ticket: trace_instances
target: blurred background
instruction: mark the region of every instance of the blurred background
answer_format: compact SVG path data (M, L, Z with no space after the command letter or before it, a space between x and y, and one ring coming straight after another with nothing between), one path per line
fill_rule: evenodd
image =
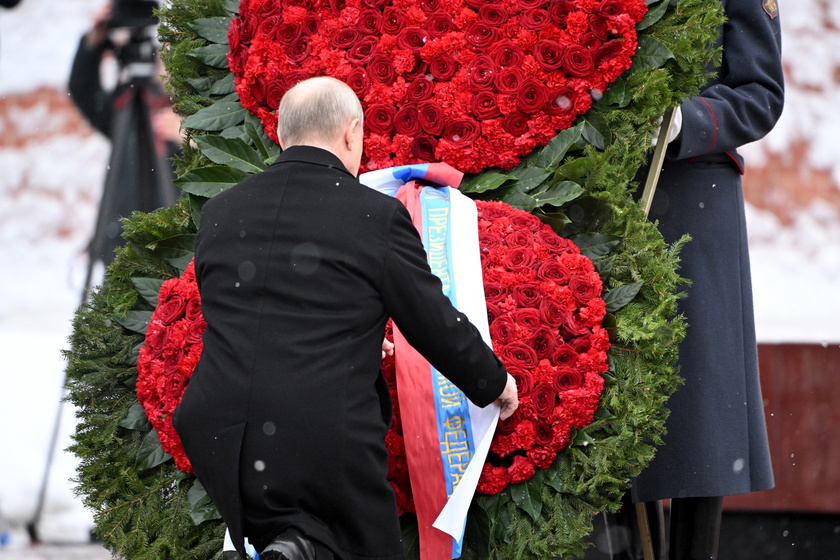
M88 279L88 247L95 231L111 153L111 142L82 113L67 91L78 43L102 11L102 0L23 0L13 7L0 10L0 295L0 558L30 558L32 520L42 547L89 544L93 520L71 488L76 459L64 451L75 428L71 406L59 407L70 322ZM741 150L747 159L745 180L762 382L777 485L775 490L727 499L720 559L766 558L831 560L840 557L840 447L833 441L840 429L840 168L840 0L792 0L780 2L787 87L786 108L778 125L768 137ZM119 84L118 65L112 60L104 66L103 81L112 88Z

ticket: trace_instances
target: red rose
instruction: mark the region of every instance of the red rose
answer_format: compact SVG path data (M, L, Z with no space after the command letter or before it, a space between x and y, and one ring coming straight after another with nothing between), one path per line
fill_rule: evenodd
M241 28L242 30L242 20L232 20L228 30L228 37L229 51L232 52L239 49L242 39Z
M538 283L534 282L523 282L514 286L512 290L512 296L517 305L521 307L536 307L539 303L543 296L542 292Z
M275 15L264 19L260 23L257 30L258 35L278 40L278 41L284 37L276 36L277 29L283 22L283 17ZM302 30L298 29L298 36L292 38L292 40L298 39Z
M304 33L309 36L315 35L318 31L321 23L321 19L319 15L315 14L307 14L302 24L302 28Z
M488 55L477 55L471 62L468 71L468 77L470 85L474 90L492 89L495 76L498 71L498 67Z
M532 52L535 60L545 71L554 71L561 67L563 63L563 46L555 40L543 39L535 42Z
M372 82L370 77L366 70L366 68L358 66L352 69L346 79L346 82L359 98L363 98Z
M441 0L420 0L419 5L422 10L427 13L437 12L443 8Z
M558 366L574 367L577 364L578 354L574 347L566 343L562 343L556 347L551 357L552 363Z
M159 304L156 313L157 317L163 325L170 325L183 317L186 309L187 303L184 297L178 294L174 294L168 299Z
M516 381L519 399L525 398L530 396L533 388L533 379L531 375L525 371L515 368L510 368L508 371Z
M306 38L302 38L287 47L285 53L289 61L294 64L300 64L310 56L311 50L310 42Z
M619 54L622 49L622 42L614 39L604 43L597 48L594 56L596 64L600 64L604 60L610 60Z
M207 325L203 317L198 320L191 322L186 333L184 342L189 345L200 344L202 341L202 337Z
M535 254L530 250L519 247L512 248L503 255L502 263L510 272L518 272L527 269L533 264L536 259Z
M445 12L436 12L429 15L424 24L424 28L428 33L429 37L434 38L440 37L449 33L455 31L456 27L451 15Z
M561 367L556 370L553 387L557 391L565 391L580 388L583 384L584 379L582 374L578 370L568 367Z
M510 293L507 287L500 283L488 281L484 281L485 300L489 303L500 303L504 301Z
M304 38L303 26L299 24L287 23L283 23L276 28L275 35L278 43L287 46L291 46L300 40Z
M443 132L445 116L440 106L435 103L426 102L428 103L421 103L418 107L418 115L422 129L427 133L433 136L439 135Z
M488 324L492 324L493 321L502 315L502 311L498 304L490 303L486 304L488 320Z
M379 33L383 18L380 10L369 9L361 12L357 23L357 27L362 34L369 35L376 35Z
M378 9L388 2L388 0L363 0L363 4L369 8Z
M485 4L478 10L478 19L484 23L492 27L499 27L508 20L509 16L508 12L502 5L496 4Z
M369 36L365 36L355 43L347 52L346 57L348 61L355 64L364 65L375 55L378 44L377 38Z
M488 251L491 249L498 247L502 244L502 237L497 233L492 232L485 230L479 231L479 245L483 251Z
M526 457L517 455L514 458L512 465L508 467L508 471L511 476L511 483L515 484L522 481L527 480L535 474L535 468L533 463Z
M517 109L522 112L528 114L535 113L543 109L548 100L548 94L547 89L543 83L535 77L529 76L521 83L515 99Z
M391 85L396 79L396 73L390 59L383 55L375 55L370 60L366 66L373 81L387 85Z
M472 48L476 50L483 50L488 48L496 41L498 34L497 29L488 25L481 21L477 20L470 23L465 30L464 36L467 44Z
M373 133L378 134L390 134L394 127L394 119L396 114L396 110L392 105L381 103L377 103L368 107L364 118L366 127Z
M548 327L542 326L536 330L528 342L535 351L538 359L551 359L557 347L557 337L556 330Z
M333 36L330 41L330 47L338 49L347 50L360 41L363 35L357 28L345 27Z
M549 248L553 254L558 254L568 252L572 250L571 247L574 247L573 243L557 234L550 226L546 226L535 232L535 239L541 244Z
M409 104L400 108L395 115L395 126L397 133L412 136L416 136L421 132L421 128L416 107L415 105Z
M473 97L471 105L471 109L474 116L480 121L496 118L501 116L501 112L496 102L496 96L490 91L484 90L476 93Z
M412 155L417 158L426 161L432 161L436 159L435 154L435 150L437 146L437 140L433 137L426 134L418 134L413 140L411 146Z
M540 304L540 313L544 323L552 327L559 327L565 323L570 318L571 314L566 306L560 301L553 297L545 297Z
M524 60L524 55L521 48L516 44L508 39L504 39L493 44L488 53L491 58L497 66L502 68L509 67L520 67Z
M521 10L526 10L540 8L549 2L549 0L517 0L517 3Z
M418 52L426 43L428 36L426 30L418 27L405 27L397 34L397 43L398 47L412 52Z
M554 386L544 383L538 383L532 390L531 398L538 417L546 418L552 414L557 403L557 392Z
M534 238L532 233L525 229L516 229L515 231L507 236L505 240L509 247L520 247L528 249L532 249L534 242ZM521 227L517 224L515 224L511 220L511 225L516 228Z
M188 321L193 322L199 320L203 320L201 313L201 302L199 297L191 297L187 302L185 309L185 317Z
M509 344L516 338L517 328L512 318L508 316L501 316L490 324L489 330L494 346L497 345L501 346Z
M564 85L563 87L553 90L549 96L549 101L545 108L545 112L550 115L561 115L574 110L575 106L575 99L578 93L572 88Z
M579 45L570 44L566 48L564 54L563 69L567 75L575 77L586 77L594 72L594 60L590 51Z
M606 17L618 15L622 13L622 0L602 0L596 9L601 16Z
M424 75L416 77L409 85L407 92L407 98L410 103L418 103L429 100L432 96L435 86L433 81Z
M541 319L539 311L533 308L517 308L512 312L513 318L515 323L525 329L532 332L540 328L541 324Z
M569 281L569 286L575 299L581 304L584 305L588 304L593 298L600 296L601 290L600 282L595 282L591 279L584 276L573 276Z
M571 277L571 274L567 267L555 260L547 260L540 263L536 271L537 276L540 280L551 281L558 285L566 285Z
M610 27L607 21L603 18L596 14L591 14L588 19L590 33L598 39L602 41L606 40L609 35L609 29Z
M414 66L410 70L404 71L402 75L406 81L412 81L421 76L426 76L429 65L418 55L414 54Z
M532 31L538 31L546 27L551 23L549 14L545 10L537 9L532 9L521 13L518 18L520 25L525 29Z
M442 136L442 138L448 141L456 148L464 148L468 147L479 138L481 131L479 124L473 119L464 117L456 120L445 127Z
M524 72L520 68L512 67L504 67L498 72L494 80L494 83L498 91L503 94L516 94L518 91L525 76Z
M538 362L536 354L532 348L522 342L513 342L502 346L500 353L500 357L504 363L516 368L529 369L533 368ZM496 322L502 319L501 316Z
M396 35L405 26L405 16L399 9L389 6L383 10L382 15L381 30L383 34Z
M554 437L554 431L551 425L542 421L537 421L535 428L535 441L537 445L534 449L539 449L539 447L549 447ZM539 467L543 469L547 467Z
M430 62L429 67L430 72L434 78L440 81L448 81L455 75L458 69L459 65L455 58L449 54L444 53L437 56Z
M581 336L592 333L592 329L576 313L572 313L567 318L561 328L561 332L564 337L571 338L581 337ZM578 348L578 353L583 353L579 350Z

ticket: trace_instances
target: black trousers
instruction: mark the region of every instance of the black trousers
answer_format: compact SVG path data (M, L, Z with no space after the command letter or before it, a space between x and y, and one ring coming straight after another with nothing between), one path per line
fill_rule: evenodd
M645 502L645 508L652 541L655 560L716 560L717 556L722 512L722 497L702 497L698 498L672 498L670 508L666 513L661 502ZM589 548L583 560L643 560L642 540L635 505L625 498L622 508L614 514L601 514L594 520L594 530L589 540L596 546Z

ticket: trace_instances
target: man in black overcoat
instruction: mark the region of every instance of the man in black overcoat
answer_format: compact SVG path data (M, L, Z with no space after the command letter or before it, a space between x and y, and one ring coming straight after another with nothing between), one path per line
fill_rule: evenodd
M668 401L667 433L651 464L633 481L632 502L651 502L671 498L669 552L671 560L716 559L723 496L771 489L774 485L759 378L744 201L741 180L745 163L736 148L764 137L774 126L782 112L784 95L780 29L776 0L723 0L726 19L715 47L723 47L720 66L708 69L715 75L698 95L681 104L679 133L664 141L671 140L649 216L670 244L688 233L692 239L681 252L681 275L692 281L679 305L689 327L679 350L679 370L685 382Z
M262 558L377 560L402 560L403 552L395 497L388 480L384 439L391 417L389 395L380 370L385 322L391 317L410 343L480 407L498 401L504 419L517 407L516 383L465 315L453 308L428 265L420 237L401 202L361 185L356 179L362 151L362 108L351 88L333 78L312 78L290 89L280 103L278 132L284 151L274 165L205 203L195 247L195 269L207 325L202 355L173 421L197 475L226 522L240 555L247 536Z

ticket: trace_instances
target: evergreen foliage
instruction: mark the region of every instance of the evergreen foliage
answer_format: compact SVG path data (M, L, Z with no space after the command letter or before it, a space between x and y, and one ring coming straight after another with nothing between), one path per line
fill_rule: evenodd
M497 495L477 497L469 513L464 559L544 559L581 556L595 513L616 510L630 480L650 461L663 433L667 399L680 382L673 363L686 327L676 308L681 281L678 274L680 243L668 247L633 198L637 174L649 155L650 136L665 109L696 93L707 77L705 70L718 54L708 50L723 20L718 0L649 0L649 15L639 26L640 48L632 66L576 124L510 171L491 169L466 179L461 190L477 198L502 200L536 214L579 245L593 259L604 281L609 313L605 321L613 343L601 407L593 424L578 433L553 467ZM68 359L68 399L77 407L79 422L71 449L80 459L76 490L95 515L97 533L117 556L128 559L221 558L224 527L195 477L177 470L162 449L135 396L137 353L162 280L179 275L192 256L192 245L203 201L276 160L280 148L268 140L259 121L240 106L227 65L224 29L238 8L236 0L172 0L161 12L160 38L167 45L162 55L169 73L168 88L184 126L183 156L177 162L179 182L186 195L174 206L148 214L136 213L124 222L125 245L107 271L104 284L92 291L90 301L76 312ZM408 558L418 558L416 525L408 514L402 518Z

